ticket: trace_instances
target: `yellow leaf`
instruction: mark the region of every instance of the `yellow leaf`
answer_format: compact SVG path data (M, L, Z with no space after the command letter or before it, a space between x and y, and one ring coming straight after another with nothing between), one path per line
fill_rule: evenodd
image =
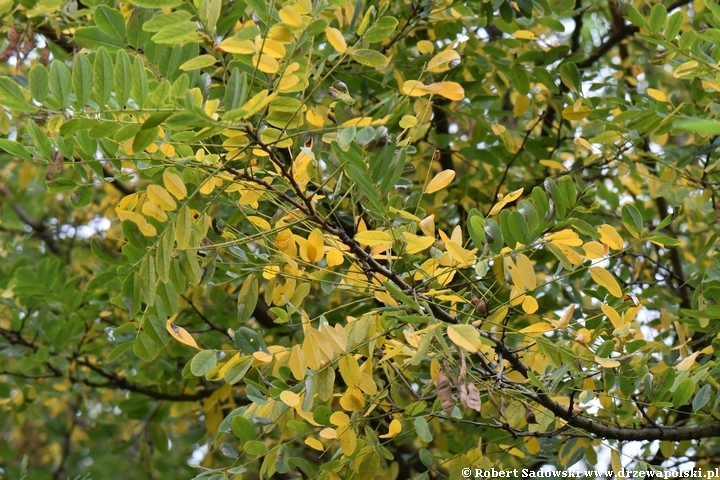
M148 199L154 202L159 205L162 209L168 211L172 211L176 209L177 205L175 201L165 188L156 185L149 185L147 191Z
M523 301L522 306L523 311L527 314L533 314L538 310L539 306L537 300L533 297L526 295Z
M576 109L574 106L569 106L563 109L562 113L563 119L574 121L581 120L589 116L591 112L590 108L584 105Z
M433 53L434 49L434 44L431 42L427 40L422 40L418 42L416 46L420 54L428 54Z
M618 312L612 307L606 304L602 304L601 307L602 310L605 314L611 321L611 322L615 328L619 328L623 326L624 323L622 318Z
M407 95L415 97L431 94L437 94L442 96L451 100L462 100L464 97L464 90L461 85L455 82L441 82L425 85L418 81L414 80L406 80L402 87L402 92Z
M344 455L348 456L352 455L356 448L357 444L357 439L354 431L348 424L345 428L339 437L341 448Z
M446 50L439 53L428 62L427 71L435 73L440 73L449 70L460 63L460 55L454 50Z
M531 31L525 30L518 30L513 33L513 35L516 39L527 40L536 40L537 38L535 34Z
M540 160L539 163L547 167L562 170L567 171L568 169L565 165L558 161L553 160L549 159L543 159L545 160Z
M266 54L255 54L252 60L254 65L262 72L266 73L273 74L277 73L279 69L279 64L277 60Z
M311 108L306 111L306 119L310 125L315 126L313 127L319 128L324 125L324 120L323 116L317 113L314 109Z
M523 286L528 290L531 291L535 289L537 285L537 281L535 273L531 262L527 256L522 253L518 255L516 264L521 278Z
M268 55L273 58L278 59L282 58L287 54L285 46L281 43L275 40L268 38L262 39L262 37L258 37L256 40L256 49L258 52L262 50L263 53Z
M524 188L520 188L520 189L514 191L508 194L503 196L502 199L505 203L509 203L519 198L522 194L524 190Z
M314 449L319 451L323 451L324 447L322 443L318 440L314 438L310 437L309 437L305 439L304 443Z
M399 420L395 419L391 421L391 422L388 428L388 434L380 435L379 438L393 438L399 434L402 430L402 424Z
M378 290L374 292L374 297L379 301L383 303L388 306L396 307L400 305L397 302L392 296L385 292Z
M337 438L337 431L334 429L329 427L320 431L319 434L321 438L329 439L333 439Z
M165 222L168 217L165 211L156 203L150 200L146 200L142 205L141 211L145 215L154 218L160 222Z
M618 298L623 296L621 288L611 273L603 268L598 266L594 266L589 269L591 277L594 279L596 283L606 288L610 294Z
M583 243L576 232L570 229L566 229L550 234L545 238L555 243L558 243L571 246L579 246Z
M558 328L567 328L575 310L576 306L575 304L571 304L564 312L558 321Z
M348 387L355 388L360 387L361 377L361 372L357 360L350 354L345 354L340 357L339 364L339 369L341 376Z
M616 368L620 366L622 364L616 360L611 359L607 358L601 358L597 356L595 356L595 362L601 366L605 368Z
M190 346L194 348L199 349L198 345L194 339L185 329L174 324L173 320L178 316L176 315L167 320L166 327L167 330L171 336L180 342L186 345Z
M552 324L545 322L541 322L539 323L533 324L520 330L520 333L526 334L539 333L543 333L554 330L556 328Z
M329 419L330 423L338 427L341 427L350 424L350 419L346 413L342 412L334 412Z
M215 179L211 177L205 181L201 186L199 190L202 195L207 195L211 194L214 190L216 186Z
M343 409L347 411L358 411L362 410L365 404L364 398L359 389L349 388L346 393L342 396L340 400L340 404Z
M165 187L176 199L181 200L187 196L187 190L183 180L178 174L165 170L163 173L163 182Z
M431 237L435 237L435 232L434 213L420 221L419 225L421 230L426 236Z
M418 237L418 236L408 232L403 232L403 237L407 243L406 252L410 254L418 253L428 248L434 244L435 239L431 237Z
M425 189L425 193L430 194L438 191L442 189L451 183L455 176L455 170L447 169L437 174L428 184Z
M598 259L604 257L604 248L602 244L596 241L592 241L584 244L583 249L587 258L592 259Z
M163 142L160 146L160 151L168 158L173 156L175 152L175 148L172 144L165 142Z
M479 333L474 326L467 324L462 324L460 325L450 325L447 329L448 338L456 345L466 350L471 353L474 353L478 351L482 345Z
M470 251L463 248L457 243L453 241L449 240L445 242L445 246L447 250L452 256L453 260L457 261L460 267L468 267L472 265L476 260L475 253L477 249Z
M289 361L289 367L292 373L296 380L300 381L304 379L306 373L307 367L307 363L305 355L300 346L301 345L295 345L291 350Z
M332 267L340 265L343 263L344 259L342 252L335 248L331 247L327 249L326 258L326 262L329 267Z
M302 16L290 5L286 5L278 12L280 19L284 24L291 28L299 28L303 26Z
M347 49L347 44L341 32L337 29L332 27L328 27L325 31L326 36L328 41L336 51L340 53L344 53Z
M513 260L509 257L503 257L503 264L509 275L515 288L521 292L523 292L525 288L523 277L520 273L519 269Z
M540 452L541 448L539 441L534 437L524 437L524 441L526 449L530 455L535 456Z
M357 242L364 246L373 246L380 245L388 243L392 243L392 236L387 232L385 232L374 230L357 233L354 238Z
M516 117L519 117L525 114L528 109L530 105L530 100L527 96L523 95L518 95L515 100L513 106L513 112Z
M268 221L260 217L254 216L248 216L247 219L254 225L262 230L266 231L271 229L271 227Z
M291 391L283 391L280 395L281 401L290 407L294 407L300 404L300 399L299 395Z
M607 244L611 248L615 250L621 250L624 243L621 236L618 233L615 228L607 224L603 224L596 229L601 236L601 242Z
M649 96L654 99L661 102L667 102L668 100L667 95L661 91L656 89L650 88L649 87L646 91Z
M700 352L695 352L687 357L677 364L676 370L680 371L684 371L688 370L695 364L696 358Z
M257 351L252 354L252 355L255 359L263 363L270 363L274 357L270 354L262 351Z

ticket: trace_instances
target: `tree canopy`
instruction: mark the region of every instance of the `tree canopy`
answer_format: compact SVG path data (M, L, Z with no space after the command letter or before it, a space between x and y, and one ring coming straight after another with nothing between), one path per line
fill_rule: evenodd
M719 176L720 8L715 1L497 0L486 1L380 0L0 0L0 428L0 474L9 478L283 478L330 479L463 478L462 469L613 469L714 468L719 462L720 349Z

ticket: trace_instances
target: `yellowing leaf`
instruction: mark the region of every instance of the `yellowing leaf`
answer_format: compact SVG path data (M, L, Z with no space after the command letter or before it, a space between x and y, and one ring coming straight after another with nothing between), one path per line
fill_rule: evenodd
M350 424L350 418L346 413L337 411L332 414L329 419L330 423L338 427L341 427Z
M464 90L461 85L455 82L441 82L425 85L418 81L412 80L408 80L403 83L402 91L404 94L415 97L431 94L437 94L442 96L451 100L462 100L464 97Z
M222 51L235 54L251 54L255 53L255 45L253 41L248 39L239 39L232 37L224 40L219 44L219 47Z
M310 437L309 437L305 439L304 443L314 449L319 451L323 451L324 447L322 443L318 440L314 438Z
M326 36L328 41L336 51L340 53L344 53L347 49L347 44L341 32L337 29L332 27L328 27L325 31Z
M300 346L301 345L295 345L291 350L289 362L289 367L292 373L296 380L300 381L304 379L306 372L307 367L307 363L305 355Z
M447 50L436 54L428 63L427 69L429 72L438 73L449 70L460 63L460 55L454 50Z
M348 425L342 432L339 437L341 448L344 455L348 456L352 455L356 448L357 444L357 440L356 435L353 429Z
M581 120L589 116L591 112L590 108L584 105L577 108L573 106L569 106L563 109L562 113L563 119L575 121Z
M375 230L371 230L358 233L354 237L357 242L364 246L373 246L391 243L393 239L389 233Z
M145 236L152 237L157 235L157 229L151 224L139 213L125 210L121 210L117 212L118 216L121 221L128 220L136 224L141 233Z
M544 159L539 161L539 163L547 167L562 170L567 171L568 169L565 165L558 161L549 159Z
M695 364L696 358L700 352L695 352L687 357L677 364L676 370L680 371L684 371L688 370Z
M667 95L661 91L653 88L648 88L646 92L652 98L658 101L663 102L667 102L668 100Z
M337 431L334 429L329 427L324 429L319 432L319 436L322 438L329 439L333 439L337 438Z
M623 322L622 318L618 312L612 307L606 304L602 304L601 309L610 320L615 328L620 328L626 322Z
M621 236L618 233L615 228L607 224L603 224L596 229L601 236L601 242L607 244L611 248L615 250L621 250L624 243Z
M451 183L455 176L455 171L450 169L441 172L436 175L428 184L425 189L424 193L430 194L438 191L442 189Z
M535 289L537 285L537 281L535 273L531 262L527 256L522 253L518 255L516 263L520 276L522 280L522 284L527 290L531 291Z
M435 239L431 237L418 237L418 236L408 232L403 232L403 237L407 243L406 250L407 253L412 254L418 253L432 246L435 241Z
M165 170L163 173L163 182L165 187L176 199L181 200L187 196L187 189L182 178L178 174Z
M447 329L448 338L456 345L466 350L471 353L474 353L478 351L482 344L479 333L474 326L467 324L462 324L460 325L450 325Z
M568 327L571 319L574 313L576 306L575 304L571 304L563 313L558 322L558 327L563 329Z
M148 199L154 202L159 205L162 209L168 211L172 211L176 209L177 205L175 201L165 188L156 185L149 185L147 191Z
M338 363L341 376L348 387L352 388L356 388L360 386L361 378L361 372L357 361L351 354L346 354L341 356Z
M604 257L604 248L602 244L596 241L592 241L584 244L583 249L587 258L592 259L598 259Z
M421 230L426 236L431 237L435 237L435 225L434 220L435 216L433 214L420 221L419 225Z
M403 116L399 123L399 126L404 129L407 128L411 128L417 125L417 120L415 116L410 115L406 115L404 116Z
M344 258L342 252L335 248L331 247L327 249L326 258L326 262L329 267L332 267L340 265L344 262Z
M197 344L193 337L183 328L176 325L172 322L177 315L167 320L166 328L170 335L177 340L182 343L197 349L200 349Z
M509 194L502 196L502 201L506 203L509 203L519 198L522 194L524 190L524 188L520 188L520 189L514 191L509 193Z
M343 409L347 411L361 411L365 404L365 401L363 396L359 389L349 388L346 393L342 396L340 400L340 404Z
M603 268L598 266L594 266L589 269L592 278L594 279L596 283L606 288L610 294L618 298L623 296L621 288L612 274Z
M156 203L152 201L148 200L142 204L141 210L144 215L154 218L160 222L165 222L168 218L166 212Z
M601 358L597 356L595 356L595 362L601 366L605 368L616 368L620 366L622 364L616 360L611 359L607 358Z
M397 419L393 419L388 428L388 434L380 435L379 438L393 438L399 434L402 430L402 423Z
M280 395L281 401L290 407L294 407L300 404L300 399L299 395L291 391L283 391Z

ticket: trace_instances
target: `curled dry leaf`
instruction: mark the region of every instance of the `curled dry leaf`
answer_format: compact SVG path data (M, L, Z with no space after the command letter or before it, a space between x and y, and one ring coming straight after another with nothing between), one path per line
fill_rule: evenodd
M480 413L482 405L480 397L480 393L474 383L470 383L467 387L468 394L467 397L467 407L476 411Z
M441 405L445 413L450 416L455 406L452 396L452 388L448 379L442 370L438 374L436 382L436 387L437 393L441 401Z

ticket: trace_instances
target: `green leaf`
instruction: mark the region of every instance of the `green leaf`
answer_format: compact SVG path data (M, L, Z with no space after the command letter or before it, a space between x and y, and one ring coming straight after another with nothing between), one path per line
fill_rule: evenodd
M705 384L698 392L693 399L692 404L692 408L694 412L696 412L704 407L709 401L711 397L712 392L712 388L710 384Z
M60 107L65 108L69 107L69 100L72 87L72 80L70 71L64 63L58 60L54 60L51 64L49 78L50 93L54 99L56 99Z
M120 122L107 121L103 121L94 126L88 131L88 135L90 139L94 139L111 138L113 134L119 131L123 126Z
M580 90L582 84L580 72L577 67L574 63L566 63L560 66L560 75L562 83L568 88L572 90L576 91Z
M32 161L32 156L26 149L23 145L15 141L10 140L2 138L0 138L0 147L8 153L19 157L27 161Z
M158 13L147 21L142 26L142 30L146 32L156 33L172 26L181 24L186 22L192 18L192 14L190 12L183 10L180 10L169 13Z
M656 3L652 8L649 20L649 29L652 34L658 34L662 28L667 18L667 10L665 6L661 3Z
M111 97L114 86L114 67L112 58L105 48L100 48L96 55L93 70L94 87L95 91L95 97L101 107L107 105Z
M390 36L390 35L395 29L398 24L398 20L394 17L386 16L377 20L365 33L362 38L371 43L381 42Z
M690 120L686 120L675 122L672 127L681 130L704 134L720 135L720 122L709 119L692 119Z
M99 5L94 12L94 19L96 24L102 31L110 36L122 41L124 39L126 30L125 23L125 19L120 11L116 9L110 8L104 5Z
M475 247L481 250L487 241L485 230L485 220L478 210L472 209L469 214L467 225L468 225L468 231Z
M136 56L134 60L132 71L132 98L140 108L142 108L148 95L148 81L143 60L140 56Z
M92 26L88 27L82 27L76 30L74 34L74 42L83 47L94 50L104 47L110 52L117 52L125 47L124 42L106 33L98 27Z
M75 61L73 67L72 73L73 89L76 98L75 105L77 110L81 110L87 103L93 90L93 69L86 55L76 55Z
M267 448L264 443L258 440L252 440L244 443L243 448L246 454L253 456L263 455L267 452Z
M428 443L433 441L433 437L430 431L428 423L424 417L415 417L414 424L415 430L419 438L423 441Z
M14 110L27 111L31 112L37 109L26 101L22 91L16 82L5 76L0 76L0 106L4 106Z
M201 55L191 59L182 64L179 68L183 71L193 71L212 66L217 62L217 58L212 55L206 54L205 55Z
M51 193L60 193L68 191L73 190L77 188L77 184L73 180L66 178L61 177L50 181L46 182L46 186Z
M148 336L152 338L156 345L160 349L165 348L169 342L169 335L166 326L166 321L153 314L147 314L143 320L143 330Z
M637 208L632 204L627 204L622 207L622 219L623 223L633 237L640 239L645 228L642 216Z
M247 76L245 73L241 73L238 68L233 68L225 89L224 104L226 112L240 107L246 95L247 89Z
M682 244L681 240L664 235L653 235L647 239L653 243L665 247L674 247Z
M196 354L191 361L190 366L192 374L198 377L203 376L210 372L215 366L217 362L217 355L216 350L203 350Z
M190 42L200 43L202 37L199 36L197 32L197 25L190 22L185 22L163 29L151 37L152 41L158 44L182 44Z
M222 4L222 0L201 0L200 6L198 9L198 15L201 22L205 27L206 31L210 33L214 32L216 25L221 13Z
M675 39L680 31L685 20L685 15L683 11L677 9L670 17L666 28L664 33L666 40L671 41Z
M351 180L358 186L360 190L368 199L375 211L379 212L383 212L384 208L380 201L378 194L371 182L368 173L363 171L354 165L348 165L346 168L346 172Z
M148 255L145 255L140 266L140 277L142 294L146 304L150 306L154 305L155 299L156 282L155 273L155 260Z
M129 98L132 90L132 64L129 55L123 49L117 53L114 74L115 91L116 99L121 108L123 107Z
M250 319L256 307L259 294L259 287L257 279L254 275L249 275L244 281L238 295L237 310L239 323L243 324Z
M158 245L155 259L158 278L164 283L170 282L170 274L172 255L174 247L175 237L175 223L170 223L168 228L166 228L162 236Z
M139 334L133 345L133 350L136 356L142 360L147 361L151 361L157 356L158 350L156 345L154 341L148 335L144 334Z
M183 4L183 0L130 0L130 4L131 3L140 7L152 9L157 8L162 8L175 7L179 6Z
M151 145L157 138L159 131L159 127L155 127L145 130L141 129L135 136L132 147L132 151L135 153L141 152Z
M686 403L693 396L696 386L696 382L691 378L686 378L679 383L676 389L673 394L672 401L674 407L678 408Z
M82 185L76 189L71 196L70 202L73 207L77 209L86 207L91 203L92 199L92 190L87 185Z
M253 356L248 356L247 358L229 368L226 373L224 379L227 384L233 385L242 380L251 367L253 362Z
M182 208L178 214L177 225L175 235L175 239L180 250L184 250L190 247L192 220L189 209L187 205Z
M372 67L383 67L387 65L389 61L389 59L379 52L375 50L365 49L355 49L349 52L351 57L360 64Z
M38 154L45 160L49 160L53 152L52 144L46 133L32 120L28 120L28 127L30 135L36 148Z
M41 64L37 64L33 66L28 75L29 86L32 97L41 104L47 96L49 87L49 78L47 69Z
M231 428L234 435L239 439L243 441L249 441L258 439L259 435L255 427L245 418L241 415L235 415L231 421Z
M508 226L512 235L516 240L518 242L524 245L529 245L532 241L528 224L523 215L518 211L511 211L509 219Z
M132 348L133 348L133 342L125 342L115 346L108 355L105 363L111 363L118 358L124 354Z
M85 291L92 292L101 289L116 280L117 280L117 276L116 272L109 271L111 272L103 272L97 275L91 279L85 287Z

